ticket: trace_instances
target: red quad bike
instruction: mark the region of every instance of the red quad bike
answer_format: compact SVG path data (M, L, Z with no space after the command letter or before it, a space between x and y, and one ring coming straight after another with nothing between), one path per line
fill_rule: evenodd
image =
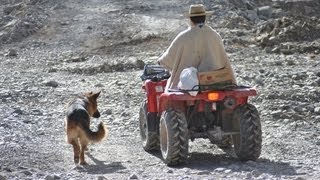
M254 96L257 94L254 88L242 86L215 87L205 86L199 86L199 93L195 96L191 96L187 91L173 90L164 91L170 73L160 66L147 64L141 77L143 84L142 88L145 92L146 98L143 102L140 108L139 120L140 126L140 133L143 147L145 151L160 150L162 155L163 161L168 165L177 165L186 161L188 154L189 139L193 140L196 138L208 138L211 142L221 148L234 148L234 152L241 161L256 160L261 154L262 136L261 125L258 111L254 105L248 103L248 96Z

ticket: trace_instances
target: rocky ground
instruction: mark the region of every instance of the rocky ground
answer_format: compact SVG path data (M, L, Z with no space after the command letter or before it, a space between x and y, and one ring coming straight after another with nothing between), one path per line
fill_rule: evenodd
M208 9L214 10L214 14L209 18L208 23L220 33L240 84L254 86L257 90L259 95L249 100L259 109L262 124L263 138L262 153L258 161L240 162L231 154L227 154L205 139L197 139L190 143L190 155L186 164L176 167L168 167L162 162L160 153L150 154L142 149L139 133L138 122L139 107L144 97L141 88L140 77L144 63L154 63L178 32L187 27L187 20L180 16L190 5L199 1L187 0L152 0L145 2L141 0L94 0L90 1L80 0L53 1L45 0L0 0L0 149L0 179L190 179L320 179L320 101L320 49L319 42L320 34L319 17L320 3L316 0L295 1L285 0L270 1L258 0L209 0L204 2ZM92 120L92 130L101 120L107 124L110 132L109 137L101 143L91 145L86 156L89 166L74 166L73 161L72 147L65 142L64 121L64 108L67 101L73 97L84 92L102 90L99 102L101 118Z

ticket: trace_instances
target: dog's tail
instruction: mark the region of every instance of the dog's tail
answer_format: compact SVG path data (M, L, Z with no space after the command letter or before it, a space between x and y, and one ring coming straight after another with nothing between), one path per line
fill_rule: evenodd
M107 137L108 133L108 131L103 122L100 122L99 126L98 127L98 131L94 132L88 127L83 127L82 129L84 130L87 137L90 141L94 142L98 142Z

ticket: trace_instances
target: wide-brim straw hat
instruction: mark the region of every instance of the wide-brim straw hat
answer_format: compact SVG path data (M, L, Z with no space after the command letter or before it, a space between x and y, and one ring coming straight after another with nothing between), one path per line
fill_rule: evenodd
M190 5L189 10L188 12L184 13L184 16L187 17L205 16L210 15L214 12L212 11L206 11L204 5L202 4L193 4L195 5Z

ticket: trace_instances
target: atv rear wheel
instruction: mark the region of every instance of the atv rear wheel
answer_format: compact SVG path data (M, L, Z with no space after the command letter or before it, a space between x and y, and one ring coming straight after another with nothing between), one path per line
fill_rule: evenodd
M235 152L237 156L241 161L254 160L255 160L260 156L262 143L262 135L260 119L259 114L255 106L254 106L250 104L246 104L238 107L235 112L234 121L239 128L240 130L240 134L234 135L232 137Z
M186 118L184 113L173 109L170 109L163 112L161 116L160 123L160 148L164 162L168 165L176 165L185 162L187 158L188 152L188 131Z
M147 107L147 103L146 101L142 103L140 107L139 118L139 122L140 134L142 142L142 145L145 151L159 150L159 136L157 132L150 132L148 129L148 122L147 117L148 119L147 112L148 114Z

